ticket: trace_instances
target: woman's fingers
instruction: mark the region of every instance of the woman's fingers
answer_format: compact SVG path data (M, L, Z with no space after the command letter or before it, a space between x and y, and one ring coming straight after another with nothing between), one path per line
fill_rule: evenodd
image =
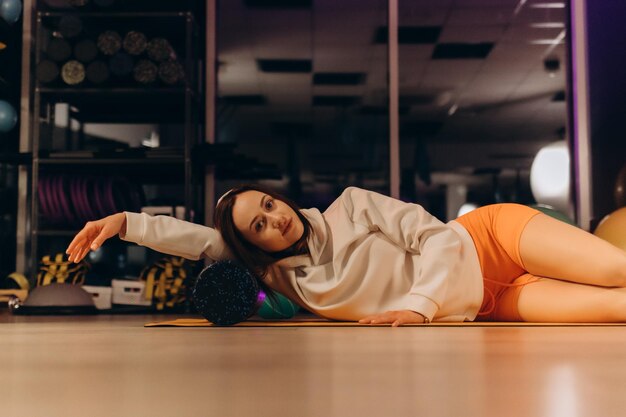
M81 244L74 245L74 247L70 250L69 248L66 252L68 255L68 260L72 262L79 262L81 257L81 255L85 250L86 246L88 248L85 243L81 243Z
M76 236L68 246L65 252L71 259L71 256L78 246L78 245L82 244L83 239L77 240L77 238Z
M360 320L359 323L364 324L391 324L393 328L404 324L419 323L424 323L424 317L416 312L408 310L403 310L399 311L390 311L380 314L367 316Z
M368 316L360 320L359 319L359 323L364 324L385 324L390 322L389 319L387 312L383 314L380 314Z
M86 257L91 250L90 247L85 247L81 252L79 256L78 262L79 261L80 261Z
M94 239L98 236L99 229L94 223L88 223L73 239L66 250L66 254L69 254L68 259L73 262L79 262L87 253Z
M80 232L79 231L69 245L66 252L70 252L74 250L74 248L82 242L89 239L89 237L95 230L93 224L87 223Z

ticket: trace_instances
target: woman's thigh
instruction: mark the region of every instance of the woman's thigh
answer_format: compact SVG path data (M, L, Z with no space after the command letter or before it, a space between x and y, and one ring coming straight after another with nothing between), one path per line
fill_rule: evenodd
M518 294L517 308L519 315L523 321L530 322L626 322L626 288L608 288L538 277L538 280L522 287Z
M530 273L534 275L580 283L612 287L621 287L626 286L626 252L595 236L583 230L543 214L538 214L528 222L521 235L519 246L520 256L525 269Z

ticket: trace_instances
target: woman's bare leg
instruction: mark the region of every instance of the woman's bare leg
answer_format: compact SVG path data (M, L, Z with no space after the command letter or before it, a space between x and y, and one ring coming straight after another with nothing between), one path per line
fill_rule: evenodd
M541 278L540 280L523 286L518 301L518 311L523 320L529 322L626 322L626 288L609 288L568 282L545 278Z
M610 287L626 287L626 252L595 236L585 231L543 214L538 214L531 219L523 231L520 241L520 255L527 271L536 276L547 277L579 283Z

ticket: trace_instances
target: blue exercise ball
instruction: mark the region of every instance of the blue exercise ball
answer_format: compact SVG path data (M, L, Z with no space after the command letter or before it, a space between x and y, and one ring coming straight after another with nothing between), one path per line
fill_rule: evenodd
M0 132L7 132L11 130L15 126L17 122L17 113L13 106L8 102L4 100L0 100Z
M0 16L6 21L11 24L15 23L19 18L21 14L22 10L22 4L20 0L0 0Z

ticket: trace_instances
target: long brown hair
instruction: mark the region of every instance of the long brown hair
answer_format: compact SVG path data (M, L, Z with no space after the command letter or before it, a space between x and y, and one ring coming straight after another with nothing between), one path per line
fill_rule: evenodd
M289 256L306 253L308 251L307 242L311 227L310 223L301 212L297 204L284 196L264 186L247 184L231 189L218 202L214 215L214 227L219 230L225 242L232 251L236 258L261 280L266 276L270 265L282 258ZM232 211L237 195L247 191L256 191L266 194L275 199L283 202L293 209L304 225L304 232L301 238L295 244L283 251L277 252L267 252L247 241L235 226L233 220Z

